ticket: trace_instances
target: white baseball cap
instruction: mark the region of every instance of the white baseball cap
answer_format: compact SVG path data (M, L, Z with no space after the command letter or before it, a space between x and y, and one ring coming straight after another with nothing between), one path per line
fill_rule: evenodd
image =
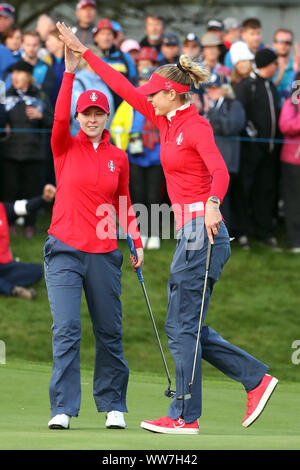
M241 61L248 60L254 60L254 55L249 49L247 45L244 41L238 41L234 43L233 43L230 49L230 55L233 65Z

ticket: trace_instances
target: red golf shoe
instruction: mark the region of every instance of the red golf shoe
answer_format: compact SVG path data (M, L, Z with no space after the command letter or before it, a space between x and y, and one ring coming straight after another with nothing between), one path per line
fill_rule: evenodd
M199 428L198 421L191 423L185 423L183 419L179 418L176 420L171 419L171 418L167 416L156 420L150 421L144 421L141 423L141 427L146 430L159 433L172 434L199 434Z
M246 415L242 422L243 427L248 427L260 416L278 383L278 379L267 374L266 373L258 386L254 389L247 393L247 398L248 398Z

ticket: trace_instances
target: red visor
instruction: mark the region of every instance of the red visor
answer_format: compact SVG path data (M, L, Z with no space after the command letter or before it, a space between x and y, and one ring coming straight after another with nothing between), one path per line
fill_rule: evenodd
M167 79L161 76L154 72L151 77L150 81L147 84L137 88L140 93L144 95L150 95L158 92L162 90L166 90L168 91L172 89L179 93L187 93L190 89L190 85L186 86L187 85L182 85L178 83Z

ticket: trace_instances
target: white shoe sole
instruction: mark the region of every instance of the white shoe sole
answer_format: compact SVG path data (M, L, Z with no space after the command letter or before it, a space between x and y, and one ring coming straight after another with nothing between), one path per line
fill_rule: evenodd
M141 427L146 430L153 432L167 434L197 434L199 433L199 429L188 428L182 429L184 428L167 428L154 425L151 424L143 421L142 423L141 421Z
M60 430L64 430L69 429L69 426L67 427L64 426L59 424L52 424L47 426L49 427L47 428L51 429Z
M249 427L260 415L263 411L267 403L275 389L278 383L278 378L277 380L274 376L266 389L257 406L253 413L242 423L243 428L244 427Z
M119 425L106 425L106 428L109 429L124 429L126 428L126 424L125 426Z

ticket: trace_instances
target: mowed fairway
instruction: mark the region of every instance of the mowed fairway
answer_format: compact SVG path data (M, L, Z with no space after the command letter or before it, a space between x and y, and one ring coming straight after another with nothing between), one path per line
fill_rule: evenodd
M169 401L163 394L166 384L164 377L153 375L131 374L128 392L128 402L129 412L126 416L127 428L123 430L105 430L105 414L97 414L92 395L92 370L82 370L82 407L79 417L71 420L71 429L66 431L48 430L47 425L50 415L48 392L48 387L51 371L51 365L16 361L9 362L0 366L0 450L9 450L148 450L210 450L214 449L225 450L251 449L270 450L291 450L300 449L300 428L299 424L300 408L300 383L280 382L260 419L246 430L241 425L246 407L246 395L241 385L220 375L220 379L210 378L204 379L203 387L204 403L203 415L200 421L200 435L190 436L159 435L142 430L139 423L144 419L154 419L166 414Z

